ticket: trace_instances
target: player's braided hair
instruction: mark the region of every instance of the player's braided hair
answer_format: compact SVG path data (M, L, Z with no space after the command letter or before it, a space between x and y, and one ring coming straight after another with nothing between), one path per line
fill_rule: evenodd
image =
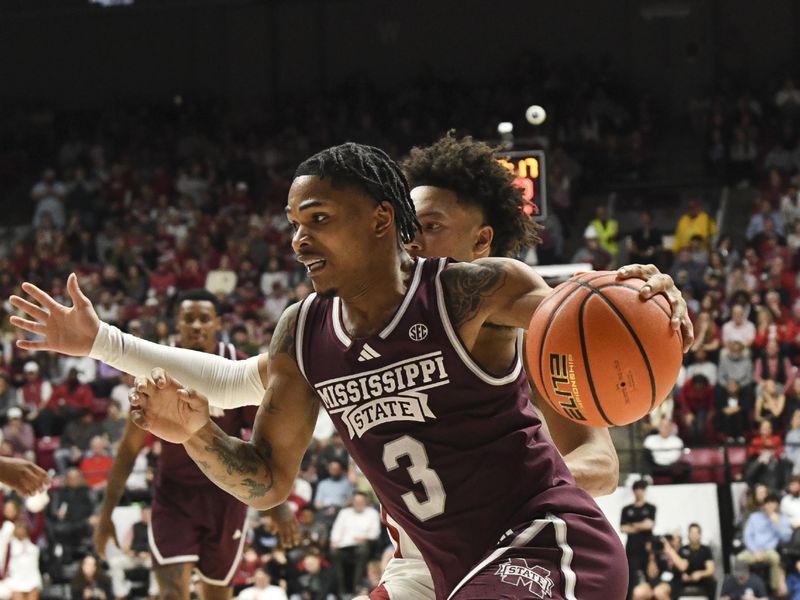
M469 136L457 139L450 130L446 135L430 146L422 148L416 147L411 150L410 156L403 165L411 187L426 185L445 188L456 193L460 201L478 206L483 212L487 222L494 230L491 252L493 256L512 256L523 248L539 243L542 227L522 211L524 203L521 190L513 184L513 175L496 161L494 148Z
M409 185L400 167L383 151L375 147L349 142L344 144L326 149L312 156L299 165L295 172L294 177L313 175L321 178L330 177L334 185L349 184L361 187L378 203L389 201L395 209L396 225L402 243L411 243L420 227L411 198Z

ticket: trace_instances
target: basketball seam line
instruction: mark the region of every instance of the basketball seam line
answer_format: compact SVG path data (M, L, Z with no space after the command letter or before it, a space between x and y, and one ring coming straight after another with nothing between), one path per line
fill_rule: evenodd
M578 282L580 286L587 288L592 292L589 297L594 294L600 296L607 305L612 309L628 330L637 346L642 356L650 378L651 388L651 397L650 412L655 407L656 393L655 378L647 355L641 342L635 332L633 328L615 304L605 297L600 288L597 288L584 282ZM578 330L582 332L582 306L581 308L581 319ZM590 377L590 386L593 386ZM588 361L587 363L587 373L588 371Z
M583 286L581 281L578 287L584 287L591 292L583 299L579 308L578 315L579 338L584 364L584 368L594 403L601 417L611 426L617 426L614 422L609 419L602 407L601 403L599 402L591 373L587 347L585 342L584 323L584 314L585 306L588 301L595 294L594 287L587 285Z
M602 290L609 287L621 287L635 291L638 293L640 289L629 285L625 285L621 283L610 283L595 287L596 290ZM648 302L652 301L667 317L671 318L672 315L657 302L655 302L655 296L645 300Z
M545 390L545 400L550 402L554 409L558 410L550 400L550 396L547 392L547 383L543 374L543 368L542 355L546 339L546 337L552 323L560 310L562 305L579 290L581 289L581 286L575 285L573 290L570 291L556 306L553 310L544 328L542 335L539 351L539 372L540 380ZM578 282L572 281L570 283L576 284Z

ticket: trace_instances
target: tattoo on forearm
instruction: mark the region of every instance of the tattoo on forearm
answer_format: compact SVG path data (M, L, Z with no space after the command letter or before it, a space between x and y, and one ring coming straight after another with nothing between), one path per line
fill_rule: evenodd
M248 499L254 499L265 495L272 489L272 478L271 471L267 468L269 476L269 483L264 483L248 478L243 479L241 483L249 492Z
M200 460L196 460L197 464L201 467L202 470L207 471L210 469L210 465L208 462Z
M501 286L506 276L504 269L499 265L489 263L477 265L456 265L445 270L442 274L442 280L448 290L450 310L454 320L454 325L459 326L475 317L480 306L482 296L486 296Z
M253 474L257 473L258 467L241 452L237 452L237 450L225 444L220 439L214 439L211 445L205 447L205 451L214 453L225 468L228 475L239 474Z

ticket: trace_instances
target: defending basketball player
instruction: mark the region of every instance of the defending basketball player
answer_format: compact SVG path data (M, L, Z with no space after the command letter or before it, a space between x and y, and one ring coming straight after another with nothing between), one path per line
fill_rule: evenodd
M414 234L414 216L407 206L407 190L394 165L376 150L347 145L317 156L299 171L290 199L290 218L297 228L295 243L319 291L338 291L342 300L317 297L286 312L273 343L267 400L260 410L253 444L241 445L206 424L204 402L194 393L181 392L177 413L172 404L156 404L146 397L139 409L142 423L168 439L180 441L202 427L203 431L186 445L195 457L208 462L208 473L228 490L258 505L269 505L286 492L312 429L319 401L299 370L303 364L312 383L316 369L307 337L295 353L295 333L300 309L305 311L298 335L307 327L315 349L327 349L326 364L348 343L363 351L364 339L347 336L350 329L358 336L389 322L373 344L390 346L385 359L377 355L375 365L382 365L400 350L447 347L445 366L440 372L437 359L384 372L379 383L419 399L415 413L407 398L368 398L367 381L317 388L329 410L357 393L363 404L356 415L336 413L336 424L350 441L350 450L371 478L380 496L417 540L433 566L439 598L458 584L452 580L498 543L494 533L506 531L518 554L543 552L542 544L566 558L566 519L541 511L550 508L566 513L583 548L571 564L552 564L556 585L547 574L538 583L552 583L563 597L574 598L577 583L580 597L614 597L606 585L601 594L600 571L613 568L616 539L590 499L577 491L557 455L541 437L536 417L529 410L518 354L510 366L497 356L478 366L469 355L485 322L524 328L534 307L550 289L525 267L512 261L483 261L478 265L452 265L443 271L444 263L411 260L397 245L395 217L404 223L397 230L407 243ZM71 277L70 291L78 309L63 309L32 285L25 288L49 309L49 314L19 298L14 301L42 324L18 320L17 325L49 337L31 344L87 352L86 342L59 338L58 324L71 317L87 318L87 303ZM431 456L406 435L393 441L410 445L407 454L416 460L431 459L427 467L416 463L411 474L430 494L398 494L410 487L405 470L392 467L392 453L407 450L397 444L384 446L384 463L375 465L375 443L397 430L400 422L403 431L419 429L421 437L431 439ZM471 478L454 477L455 459L434 442L429 427L452 429L453 420L465 421L458 429L464 452L458 464L470 465ZM436 372L449 397L464 399L457 407L441 401L442 414L428 420L435 393L408 391L410 375L432 378ZM481 585L498 585L508 593L514 586L491 578L492 556L486 565L469 578L458 597L474 597ZM416 310L426 321L411 323L406 341L387 337ZM514 451L497 452L512 439L492 440L499 426L519 431ZM484 506L497 506L495 513L481 520L472 510L457 510L480 497ZM471 515L462 530L484 521L479 533L466 542L452 523ZM514 512L541 515L513 537ZM499 473L496 464L484 462L489 456L512 456L507 473ZM448 532L465 551L454 566L449 548ZM493 410L499 397L513 398L507 415ZM466 490L484 475L484 481L503 479L505 484ZM455 511L437 512L444 499L447 486ZM362 368L350 350L352 364L338 365L345 374ZM437 475L436 463L449 463L443 480ZM175 390L173 385L160 392L141 386L151 396ZM444 381L441 377L453 368L456 375ZM486 430L472 432L476 419ZM573 568L580 564L582 575L576 578ZM514 556L499 547L497 556ZM419 521L428 521L423 536ZM519 481L531 481L531 487L519 486ZM509 498L497 491L512 490ZM371 453L358 448L373 445Z
M513 176L496 161L492 147L468 137L457 139L448 134L431 146L413 149L404 166L421 229L406 248L412 256L446 256L466 262L489 256L512 256L537 242L537 225L521 211L523 202L519 189L513 186ZM579 486L594 496L611 493L618 485L619 469L617 454L607 428L585 427L560 415L531 387L531 399L540 411L550 435ZM368 596L373 600L390 599L422 600L434 598L433 584L425 563L412 542L387 514L397 551L386 567L381 585ZM512 362L518 330L487 325L481 329L472 355L480 363L498 352ZM658 273L648 267L636 267L652 276ZM680 297L677 289L667 291L674 296Z
M154 561L153 569L162 599L189 598L192 571L197 568L202 581L201 595L204 600L223 600L232 597L230 581L241 557L242 545L246 537L246 505L225 493L207 479L187 455L182 446L164 442L154 485L151 529L149 533L151 551ZM214 295L204 290L195 290L184 294L178 301L176 319L179 346L197 351L224 356L232 360L240 359L232 345L216 341L221 327ZM107 543L112 540L118 546L111 516L122 495L137 456L147 441L148 433L128 420L109 477L94 536L95 549L104 559ZM217 410L213 421L231 435L240 436L242 429L250 426L253 414L246 407L225 411ZM129 590L123 571L127 557L121 553L109 557L116 597L127 597ZM295 521L290 510L287 519Z

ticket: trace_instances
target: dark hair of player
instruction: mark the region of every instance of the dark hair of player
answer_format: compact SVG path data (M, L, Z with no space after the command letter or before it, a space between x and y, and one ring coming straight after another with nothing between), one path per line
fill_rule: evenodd
M299 165L295 172L294 177L310 175L322 178L329 177L334 186L345 184L354 185L361 188L378 203L387 201L394 207L396 218L396 227L402 243L411 243L420 227L416 217L408 183L401 169L385 152L375 147L349 142L344 144L326 149L312 156Z
M482 210L487 222L494 230L491 252L493 256L512 256L523 248L531 246L541 241L539 233L542 227L522 211L524 203L521 190L513 184L513 175L496 160L495 149L483 142L476 141L470 136L456 138L451 131L429 147L416 147L411 150L410 157L402 164L412 188L426 185L449 189L457 194L459 201L475 205Z
M220 310L219 302L216 296L207 290L199 288L195 289L192 289L182 293L178 298L175 307L179 311L181 306L185 301L205 301L210 302L214 307L215 311L219 316Z

